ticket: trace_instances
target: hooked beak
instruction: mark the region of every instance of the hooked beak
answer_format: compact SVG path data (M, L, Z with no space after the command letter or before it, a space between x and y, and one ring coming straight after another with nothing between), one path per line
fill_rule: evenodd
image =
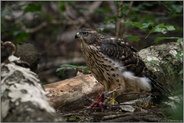
M75 39L76 39L80 38L79 33L79 32L75 35Z

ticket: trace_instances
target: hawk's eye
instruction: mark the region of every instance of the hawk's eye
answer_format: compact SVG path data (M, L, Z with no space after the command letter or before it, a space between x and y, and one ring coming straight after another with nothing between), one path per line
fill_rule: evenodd
M89 34L86 32L82 32L83 35L86 36Z

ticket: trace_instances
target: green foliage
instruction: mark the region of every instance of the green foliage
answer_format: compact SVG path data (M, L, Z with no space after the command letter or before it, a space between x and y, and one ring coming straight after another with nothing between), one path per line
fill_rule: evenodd
M24 10L24 13L31 12L37 12L41 11L42 7L41 4L35 3L32 3L28 4Z
M90 69L86 66L81 66L66 64L61 65L58 69L57 67L56 72L62 77L66 76L65 75L64 72L67 70L73 70L77 71L80 70L87 71Z
M151 7L159 3L157 2L142 2L142 4L139 4L139 5L132 8L133 11L145 10L147 6L148 7Z
M129 26L133 26L138 28L144 31L145 33L147 29L151 26L153 26L153 23L147 23L133 22L124 22L122 23Z
M64 12L66 5L70 5L74 4L74 1L58 1L58 6L62 12L63 10Z
M135 41L136 42L140 41L140 37L138 36L128 36L128 40L131 41Z
M14 40L15 43L18 43L28 40L30 36L31 35L23 31L14 30L16 31L13 31L13 36L15 37Z
M132 6L129 16L122 16L124 20L127 20L128 19L129 21L122 22L123 25L126 25L126 27L124 30L124 31L129 30L127 29L131 27L138 29L142 31L146 34L145 38L149 38L147 37L151 35L150 34L160 33L164 35L171 31L176 31L181 34L183 31L184 30L180 27L176 25L166 23L166 20L175 19L178 17L182 16L182 12L183 8L182 2L174 2L168 1L170 2L163 1L161 2L141 2L143 3L136 5L138 6ZM161 36L163 37L157 37L154 41L154 43L158 42L162 40L168 40L172 39L174 40L179 38L177 37L170 36L172 37L165 36ZM128 11L127 5L128 6L130 2L123 2L122 10L124 14L125 12L123 11ZM131 41L139 41L140 38L137 35L136 37L132 36L128 36L127 39ZM152 9L154 8L155 7L163 8L163 10L161 12L159 11L155 13L153 11L149 11L149 8ZM115 2L115 5L118 9L120 6L120 2ZM140 12L146 13L143 15L140 14ZM136 3L135 1L134 4Z
M157 25L155 27L149 31L149 34L154 33L158 33L156 32L165 34L169 31L174 31L175 29L173 25L166 25L162 23Z
M180 49L179 47L178 51L176 55L176 59L182 61L183 61L183 38L178 38L177 41L179 43ZM183 72L183 69L182 70Z
M166 40L171 39L173 40L174 39L178 39L180 37L158 37L154 39L154 43L158 42L162 40L165 40L168 39Z
M63 1L59 1L58 5L59 5L60 10L63 11L65 10L65 2Z
M155 26L154 27L153 23L147 23L131 22L123 22L123 24L134 27L136 27L148 34L145 38L148 38L149 35L155 33L160 33L165 34L170 31L175 31L175 27L172 25L166 25L162 23ZM173 39L171 40L176 39L180 39L180 37L158 37L154 39L153 43L160 42L158 41L164 40ZM130 36L129 35L128 40L133 41L139 41L140 39L140 37L138 36ZM148 33L147 32L150 32Z
M103 32L104 28L97 28L96 30L99 32Z
M154 27L153 23L148 23L132 22L123 22L123 24L130 26L136 27L145 32L145 33L150 32L147 34L146 39L150 34L155 33L160 33L165 34L169 31L175 31L175 29L173 25L166 25L162 23L155 26ZM178 37L157 37L154 41L154 43L162 40L169 39L178 39ZM136 41L139 41L139 37L138 36L134 37L130 36L132 37L128 38L128 39ZM152 26L152 29L149 31L149 30Z
M90 69L86 66L79 66L67 64L64 64L62 65L58 68L57 68L56 72L67 70L76 70L79 69L88 70Z
M166 8L168 13L173 16L176 16L174 15L182 13L183 8L182 1L180 1L180 4L175 3L177 2L172 2L164 1L166 2L161 2L162 5Z
M170 31L175 31L175 27L172 25L166 25L162 23L155 26L154 27L153 23L148 23L132 22L123 22L123 24L130 26L136 27L145 32L145 33L148 32L149 32L145 38L146 38L151 34L156 33L160 33L165 34ZM162 40L173 39L179 39L179 37L157 37L156 39L155 37L154 43L155 43ZM130 36L129 35L128 40L134 41L138 41L140 40L139 36ZM151 26L152 28L150 31Z
M116 17L114 16L106 16L104 20L103 21L104 24L114 24L115 22Z

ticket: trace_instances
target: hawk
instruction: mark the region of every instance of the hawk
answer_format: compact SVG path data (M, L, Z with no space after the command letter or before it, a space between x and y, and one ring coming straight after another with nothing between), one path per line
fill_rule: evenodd
M127 89L132 89L130 90L138 91L142 90L145 91L152 92L152 96L156 101L161 99L162 98L164 94L163 93L165 90L162 85L157 79L155 75L148 69L143 61L135 49L122 39L116 37L106 36L100 34L95 30L86 28L82 28L78 33L77 31L75 38L76 38L80 39L81 43L81 50L87 65L90 68L91 72L97 80L98 81L105 87L105 91L111 91L115 89L117 89L117 95L123 92Z

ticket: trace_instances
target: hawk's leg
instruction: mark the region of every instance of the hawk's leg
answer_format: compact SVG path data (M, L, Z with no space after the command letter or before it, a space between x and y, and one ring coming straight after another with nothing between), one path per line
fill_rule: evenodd
M113 92L112 95L108 100L108 104L112 104L113 105L118 104L118 103L115 99L117 95L116 92Z
M98 108L96 107L101 108L106 108L108 104L114 104L112 105L117 104L117 101L115 99L117 94L116 93L117 90L115 89L112 91L107 91L100 95L97 99L97 100L92 103L88 108Z

